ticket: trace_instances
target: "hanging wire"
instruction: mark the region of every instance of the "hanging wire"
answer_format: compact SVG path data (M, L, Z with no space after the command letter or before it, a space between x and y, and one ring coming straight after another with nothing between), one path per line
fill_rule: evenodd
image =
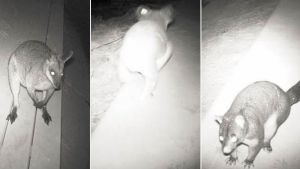
M91 51L95 51L93 50L100 48L104 46L109 45L120 40L124 38L124 34L123 36L121 36L116 39L111 41L104 44L99 45L93 48L91 48Z

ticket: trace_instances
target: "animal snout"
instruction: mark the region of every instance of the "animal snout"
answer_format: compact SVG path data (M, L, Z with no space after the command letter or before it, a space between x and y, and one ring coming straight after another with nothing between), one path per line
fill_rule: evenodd
M60 84L54 88L57 90L59 90L61 85Z
M51 79L54 88L57 90L60 89L62 78L61 76L56 76L52 77L52 81Z
M223 148L223 151L224 155L229 155L232 151L232 149L230 147L226 146Z
M61 82L59 81L55 81L54 80L53 85L56 90L59 90L61 85Z

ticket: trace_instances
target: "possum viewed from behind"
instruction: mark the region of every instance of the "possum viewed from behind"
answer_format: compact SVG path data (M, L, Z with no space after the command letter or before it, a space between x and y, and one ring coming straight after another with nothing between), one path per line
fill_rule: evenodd
M227 164L231 165L236 163L237 157L236 149L240 144L244 144L248 146L248 155L244 162L244 167L251 167L257 155L262 148L270 152L272 151L271 141L281 124L283 124L288 117L290 113L291 106L299 101L300 95L300 81L286 92L283 91L280 87L273 83L265 81L260 81L249 85L238 94L234 100L231 106L224 116L216 119L220 126L219 133L219 139L222 145L222 150L225 155L230 155Z
M151 9L145 6L141 6L137 8L136 12L139 21L132 26L128 31L125 36L120 51L119 74L121 82L127 82L132 78L133 74L140 73L144 77L145 81L145 86L143 92L141 96L143 98L147 96L152 94L153 90L154 90L158 80L158 73L167 62L170 58L173 50L171 42L168 40L166 32L169 24L173 21L173 6L168 6L164 7L158 10Z
M19 94L21 85L26 88L29 95L33 101L35 107L43 109L43 113L42 117L47 125L51 121L51 117L46 109L46 105L48 101L52 95L54 91L60 88L61 80L63 75L64 63L71 58L73 52L71 51L69 55L64 58L54 53L45 43L39 41L33 40L29 40L31 41L26 41L21 44L17 48L10 57L8 65L8 71L9 83L11 91L13 96L13 100L10 112L6 119L9 120L13 123L17 117L17 110L19 106Z

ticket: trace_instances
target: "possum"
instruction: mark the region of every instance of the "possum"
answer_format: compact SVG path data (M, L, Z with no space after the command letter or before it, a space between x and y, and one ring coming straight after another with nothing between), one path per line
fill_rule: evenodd
M21 43L11 55L9 59L8 66L8 71L9 83L11 91L13 96L13 100L10 112L6 119L9 120L13 123L17 117L17 110L19 106L19 93L21 85L26 88L29 95L34 102L34 106L43 110L42 116L47 126L51 120L51 117L46 109L46 105L55 90L57 90L60 88L61 80L63 75L64 63L72 57L74 51L70 51L69 55L65 57L58 55L54 52L44 43L40 41L32 40Z
M227 161L227 164L231 165L235 164L238 158L237 155L236 150L239 145L244 144L248 146L248 155L244 162L244 167L249 167L254 166L253 162L261 149L271 152L272 150L271 141L281 124L285 122L290 113L291 106L299 101L300 95L300 81L286 92L283 91L280 87L273 83L266 81L260 81L249 85L237 95L228 111L227 111L223 117L217 117L216 120L220 126L219 131L219 141L221 142L224 155L230 155Z
M169 41L166 33L168 26L173 20L173 15L174 11L172 6L168 5L158 10L151 9L145 6L141 6L137 8L136 12L139 21L132 26L127 32L124 37L122 45L120 49L120 57L118 69L120 80L124 83L130 81L134 75L138 73L142 75L145 80L145 84L144 89L141 95L141 98L145 98L147 96L152 95L157 83L158 79L158 73L171 57L173 49L171 42Z

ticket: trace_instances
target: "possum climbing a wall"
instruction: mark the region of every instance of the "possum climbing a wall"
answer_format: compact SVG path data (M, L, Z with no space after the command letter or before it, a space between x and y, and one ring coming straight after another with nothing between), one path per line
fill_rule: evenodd
M27 90L29 95L34 102L34 106L43 110L42 116L47 126L51 120L51 117L48 112L46 106L47 103L55 90L59 89L61 81L63 75L64 63L70 59L73 54L72 50L67 57L63 57L56 54L44 43L40 41L33 40L29 40L24 42L20 45L17 48L12 54L9 60L8 67L9 82L11 91L13 95L13 100L10 112L6 119L9 120L13 123L17 117L17 110L19 106L19 99L20 85L24 86Z

